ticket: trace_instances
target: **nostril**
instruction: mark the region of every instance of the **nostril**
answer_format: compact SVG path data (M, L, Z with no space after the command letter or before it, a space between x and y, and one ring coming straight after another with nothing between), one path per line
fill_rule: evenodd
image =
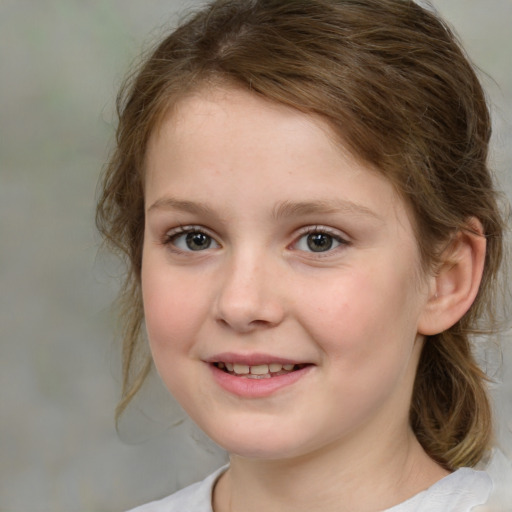
M223 318L219 318L218 317L217 322L220 324L225 327L229 326L228 322L224 319Z
M248 333L255 330L267 327L270 327L274 325L274 323L270 321L257 319L253 320L246 320L243 316L237 317L232 316L228 317L227 315L224 317L220 317L216 319L219 325L224 328L230 328L242 333Z
M270 321L262 320L254 320L249 324L256 327L270 325L271 323Z
M219 326L227 327L239 332L248 332L261 328L278 325L282 320L284 316L283 301L279 294L271 284L272 280L259 276L254 275L254 270L252 266L244 263L243 267L234 268L228 277L222 281L212 309L213 314Z

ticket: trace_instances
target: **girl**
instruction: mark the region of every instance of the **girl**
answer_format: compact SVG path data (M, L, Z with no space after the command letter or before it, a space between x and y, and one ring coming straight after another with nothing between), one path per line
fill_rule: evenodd
M158 46L120 94L117 147L103 180L97 220L103 235L128 258L128 273L122 295L125 322L123 399L117 413L121 414L154 364L144 358L143 322L153 361L164 383L195 422L230 454L230 464L203 481L167 498L135 509L139 512L312 511L465 511L487 502L494 486L488 473L472 469L491 448L492 422L484 375L473 358L469 336L485 328L483 321L492 319L497 272L502 255L503 224L487 163L490 122L482 88L450 30L431 12L407 0L218 0L187 20Z

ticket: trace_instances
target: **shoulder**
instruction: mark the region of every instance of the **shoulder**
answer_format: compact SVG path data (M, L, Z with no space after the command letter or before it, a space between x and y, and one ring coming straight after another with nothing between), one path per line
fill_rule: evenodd
M224 466L213 473L202 481L193 484L165 498L142 505L127 512L181 512L185 511L190 512L212 512L212 493L214 485L219 478L226 470L228 466Z
M490 476L485 471L479 471L469 468L462 468L442 479L429 488L403 503L389 509L384 512L470 512L474 507L486 503L491 493L493 486Z
M474 512L510 512L512 509L512 460L508 457L499 448L494 448L490 454L486 462L482 463L482 467L490 477L493 483L493 489L489 500L485 502L485 506L476 508Z

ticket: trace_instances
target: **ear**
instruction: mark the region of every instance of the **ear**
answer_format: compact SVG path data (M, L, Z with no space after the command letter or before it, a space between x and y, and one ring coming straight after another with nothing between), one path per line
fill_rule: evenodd
M454 325L469 310L477 295L483 272L486 250L486 241L480 221L473 217L468 220L465 228L459 231L452 239L442 255L440 264L435 275L430 278L430 286L428 300L418 322L418 333L425 335L434 335L442 332Z

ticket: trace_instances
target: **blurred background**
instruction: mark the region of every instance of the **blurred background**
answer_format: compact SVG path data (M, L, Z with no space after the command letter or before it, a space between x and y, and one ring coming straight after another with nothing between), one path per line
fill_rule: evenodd
M115 322L111 306L121 274L115 259L98 250L99 240L94 228L95 187L115 129L114 100L118 86L134 57L168 30L197 1L159 0L144 2L137 0L1 0L0 5L0 469L0 512L51 512L119 511L162 496L209 473L224 461L224 455L196 431L164 393L155 377L121 422L119 435L115 429L113 414L119 394L119 343L114 340ZM494 127L492 162L506 193L512 198L512 65L509 58L512 45L512 0L436 0L433 5L454 25L474 62L486 73L481 76L492 104ZM512 426L512 351L505 346L505 370L501 377L508 384L495 391L501 438L506 439Z

